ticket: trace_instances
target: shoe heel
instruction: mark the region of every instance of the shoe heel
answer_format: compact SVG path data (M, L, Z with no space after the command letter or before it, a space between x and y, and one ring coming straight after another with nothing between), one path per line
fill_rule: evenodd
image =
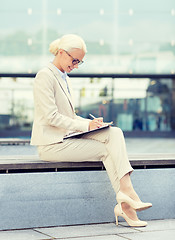
M119 217L118 213L118 209L119 205L116 205L114 209L114 211L116 222L117 227L118 225L118 215Z
M118 216L116 216L116 224L118 227Z

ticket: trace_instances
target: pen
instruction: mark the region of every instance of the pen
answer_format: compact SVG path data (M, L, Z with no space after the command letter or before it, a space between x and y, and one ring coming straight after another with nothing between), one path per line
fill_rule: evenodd
M94 119L97 118L91 114L89 114L90 117Z
M109 126L113 125L113 121L110 122L105 124L107 124ZM89 114L90 117L94 119L97 118L91 114Z

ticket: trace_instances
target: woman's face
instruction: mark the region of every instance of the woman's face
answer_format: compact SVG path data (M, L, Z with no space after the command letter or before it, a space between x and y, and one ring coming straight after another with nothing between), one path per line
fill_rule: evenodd
M63 72L66 71L64 72L70 73L74 68L78 68L78 62L81 62L83 59L85 55L84 51L81 49L73 49L69 51L66 51L62 49L60 49L58 54L59 58L59 64L58 68Z

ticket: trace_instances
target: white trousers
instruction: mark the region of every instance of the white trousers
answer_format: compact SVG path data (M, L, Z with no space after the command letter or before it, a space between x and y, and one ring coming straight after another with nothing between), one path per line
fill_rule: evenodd
M110 127L108 128L84 135L80 138L69 138L60 143L53 144L44 146L38 146L38 150L39 154L41 160L57 162L65 162L69 161L72 162L95 161L103 161L106 170L116 195L120 188L120 180L124 175L133 171L133 169L130 164L128 158L123 133L120 128L116 127Z

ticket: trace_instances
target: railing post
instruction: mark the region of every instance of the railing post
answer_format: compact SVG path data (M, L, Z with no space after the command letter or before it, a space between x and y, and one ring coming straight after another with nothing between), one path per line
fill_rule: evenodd
M146 90L145 104L145 112L144 116L145 120L145 130L148 131L149 130L148 127L148 106L147 108L148 104L148 93Z
M14 110L15 106L14 95L14 89L11 89L11 124L14 125L15 123L15 115Z
M111 99L109 105L109 119L110 121L114 121L115 122L113 111L114 97L114 79L116 78L112 77L111 88Z
M171 117L170 121L171 123L171 129L174 130L175 130L175 78L172 78L172 92L171 96L172 96L171 102L172 106L171 107L171 115L170 113Z

